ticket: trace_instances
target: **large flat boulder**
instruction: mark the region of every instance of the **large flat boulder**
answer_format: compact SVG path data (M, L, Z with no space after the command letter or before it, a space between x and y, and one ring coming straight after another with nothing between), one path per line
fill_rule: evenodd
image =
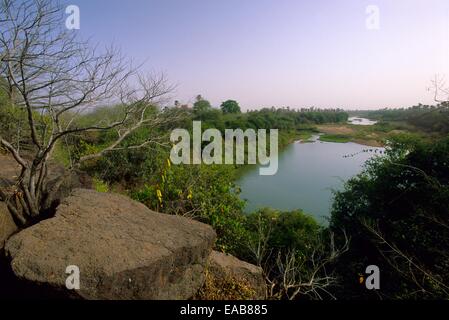
M4 202L0 202L0 253L3 249L5 243L8 238L18 230L17 226L14 221L8 209L6 204Z
M192 297L202 285L204 281L204 270L216 236L211 227L186 218L155 213L142 204L120 195L100 193L91 190L77 189L59 205L55 217L44 221L15 235L8 240L5 249L11 261L12 270L17 277L26 281L71 294L71 297L87 299L186 299ZM66 268L73 265L80 269L80 290L67 291L65 284L67 277Z

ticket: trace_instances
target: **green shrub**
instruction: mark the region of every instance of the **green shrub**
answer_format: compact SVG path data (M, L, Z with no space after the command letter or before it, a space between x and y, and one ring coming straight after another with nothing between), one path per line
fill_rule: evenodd
M319 140L322 141L327 142L342 143L346 143L350 141L351 140L348 136L342 135L324 134L320 136Z
M398 141L393 141L386 157L376 159L369 162L364 172L347 182L344 190L336 193L332 213L330 228L336 232L343 227L351 238L350 250L339 261L338 266L342 287L341 295L346 298L381 297L392 299L449 298L449 259L447 254L449 247L449 138L432 144L414 141L403 137ZM366 267L373 264L380 268L382 277L382 287L380 291L373 293L354 281L358 274L363 274Z
M234 184L235 169L231 166L211 165L172 165L168 158L163 159L159 158L156 167L160 169L147 179L144 186L137 189L130 195L135 199L146 204L150 209L170 214L188 216L211 225L216 230L218 237L216 246L227 253L235 253L241 245L241 240L244 235L244 229L242 223L244 217L242 213L244 204L240 198Z
M99 179L95 178L93 180L94 187L97 192L105 193L109 192L109 185L103 181Z

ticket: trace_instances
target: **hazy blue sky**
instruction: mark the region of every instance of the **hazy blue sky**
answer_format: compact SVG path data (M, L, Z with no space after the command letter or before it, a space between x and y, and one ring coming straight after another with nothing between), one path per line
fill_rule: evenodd
M367 108L409 106L421 102L432 103L432 96L427 90L431 79L436 73L449 75L449 0L321 0L317 1L277 0L62 0L70 4L79 5L81 13L81 34L103 44L115 43L128 55L139 61L147 60L145 69L164 71L171 81L179 85L174 98L190 103L197 94L201 94L216 105L227 99L237 99L245 110L274 105L296 107L310 106L325 107ZM367 5L377 5L380 11L380 30L366 29Z

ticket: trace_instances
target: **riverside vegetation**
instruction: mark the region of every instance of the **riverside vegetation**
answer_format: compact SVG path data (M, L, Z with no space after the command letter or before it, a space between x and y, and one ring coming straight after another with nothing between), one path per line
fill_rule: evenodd
M357 282L358 276L369 263L382 266L383 281L389 281L383 287L382 293L389 298L447 297L445 273L447 260L441 252L446 251L448 202L447 196L449 140L431 135L419 140L420 135L406 130L390 134L390 141L384 141L387 148L387 156L369 162L361 174L347 182L345 190L336 193L330 225L325 228L301 210L282 212L269 208L248 214L243 214L245 204L241 199L235 181L244 166L230 165L174 165L169 161L170 147L161 143L138 149L123 149L86 162L81 168L92 176L98 191L124 193L145 204L151 209L169 214L183 215L211 225L218 234L217 249L263 267L267 281L269 296L273 298L307 299L376 297ZM208 104L207 108L170 107L182 110L184 117L172 125L139 129L123 142L125 146L155 134L168 141L170 130L175 127L191 130L193 120L201 120L206 128L280 128L280 147L298 139L306 139L318 131L319 126L346 126L348 114L340 110L325 110L305 109L298 111L283 109L266 109L244 113L237 111L229 113L213 108ZM67 166L81 158L95 153L115 139L114 131L104 131L94 134L90 133L71 135L56 147L54 158ZM79 121L95 121L115 115L118 107L100 108L82 117ZM21 116L12 114L8 108L2 108L1 118L13 117L25 123ZM409 238L410 232L405 230L416 230L416 236ZM389 125L394 131L394 124L380 124L384 128ZM437 237L434 232L437 226L439 230ZM411 260L413 269L407 267ZM208 103L201 97L201 104ZM377 132L374 126L369 132ZM416 274L423 275L417 280Z
M176 101L172 107L164 99L173 89L163 76L149 76L127 69L127 60L112 50L100 55L58 27L53 1L33 2L38 8L28 14L11 14L34 8L15 1L7 1L8 10L0 10L7 17L0 20L0 26L9 32L0 35L8 50L1 48L0 89L0 144L2 152L13 156L22 169L17 186L1 186L0 199L6 203L17 224L24 229L54 214L54 204L49 200L56 187L48 184L49 163L53 161L70 169L83 170L93 177L98 191L121 193L141 202L151 209L168 214L185 216L209 224L217 233L216 249L262 267L267 285L267 296L272 299L411 299L449 299L449 145L448 130L449 116L447 103L400 110L382 110L358 115L378 120L378 124L364 128L347 124L349 114L341 109L314 109L268 108L242 113L237 102L229 99L217 109L199 95L192 109ZM244 167L231 165L174 165L169 161L171 131L177 127L191 131L193 121L202 121L203 129L216 128L223 133L225 129L279 129L279 148L299 139L306 140L314 133L324 132L323 141L376 143L386 146L386 154L367 163L364 172L346 182L344 190L336 193L329 226L323 226L301 210L283 212L268 208L248 214L243 213L245 204L240 198L236 178ZM381 269L382 291L370 291L359 281L367 266L377 264ZM30 34L31 43L21 42L23 32ZM48 42L49 30L60 35ZM120 102L111 105L114 93Z

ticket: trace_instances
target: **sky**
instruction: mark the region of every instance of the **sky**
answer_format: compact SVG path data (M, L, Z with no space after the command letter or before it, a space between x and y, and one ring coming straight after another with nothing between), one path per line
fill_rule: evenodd
M286 0L62 0L63 4L77 5L80 9L80 37L90 37L94 43L106 46L112 43L121 48L122 52L137 62L145 62L143 67L146 72L164 72L171 82L178 86L172 97L184 103L192 103L199 93L217 107L227 99L236 99L244 110L275 106L297 108L306 107L358 109L372 109L388 107L406 107L421 103L433 103L430 87L432 78L437 74L449 77L449 0L316 0L312 1ZM366 10L370 6L375 6L377 11Z

